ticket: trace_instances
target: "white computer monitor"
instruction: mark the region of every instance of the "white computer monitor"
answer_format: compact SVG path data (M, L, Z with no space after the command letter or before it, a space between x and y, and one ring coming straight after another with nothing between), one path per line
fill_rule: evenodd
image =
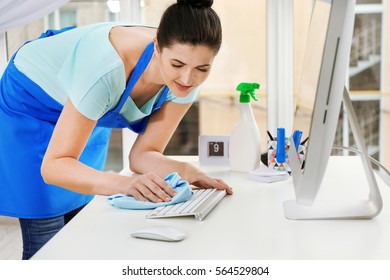
M351 103L345 87L353 32L355 13L355 0L315 0L313 8L308 33L297 101L294 124L294 128L298 128L308 134L302 136L308 138L304 169L302 170L293 144L289 151L289 155L295 193L295 199L284 203L285 217L292 219L319 219L370 218L376 216L382 208L382 203L365 146L360 133ZM362 158L369 185L370 193L369 198L356 202L352 202L353 206L337 198L331 202L316 201L317 194L321 186L333 145L338 121L343 99L347 109L347 113L351 123L358 146L362 151ZM303 123L297 124L297 115L306 115L310 121L306 127L302 127Z

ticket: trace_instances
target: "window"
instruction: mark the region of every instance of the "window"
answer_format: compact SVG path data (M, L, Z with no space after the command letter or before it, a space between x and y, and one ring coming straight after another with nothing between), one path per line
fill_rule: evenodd
M349 87L352 101L368 151L369 155L378 160L380 159L380 142L381 102L380 93L381 87L382 33L382 10L380 5L374 5L375 9L366 5L361 5L356 8L355 24L351 49L350 62L348 77ZM335 145L346 146L355 146L348 122L343 111L341 113L338 132L336 136ZM382 1L358 1L359 4L376 4ZM335 151L335 154L348 154L348 152Z

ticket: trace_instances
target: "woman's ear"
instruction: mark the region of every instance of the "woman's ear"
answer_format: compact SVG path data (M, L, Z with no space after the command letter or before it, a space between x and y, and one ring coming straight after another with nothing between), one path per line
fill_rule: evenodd
M158 43L157 38L155 38L153 39L154 43L154 53L157 58L159 58L161 53L161 51Z

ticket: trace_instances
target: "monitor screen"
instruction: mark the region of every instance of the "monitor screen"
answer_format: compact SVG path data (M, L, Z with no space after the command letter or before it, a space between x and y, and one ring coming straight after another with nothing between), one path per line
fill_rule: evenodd
M300 81L299 86L299 94L295 106L295 111L294 128L299 129L303 131L303 139L309 136L312 117L319 80L325 45L327 32L331 10L331 3L328 1L317 1L314 7L308 32L308 36ZM310 142L309 140L306 146L308 146Z
M303 217L313 218L318 214L321 218L328 217L323 211L330 210L316 208L314 216L309 213L313 209L308 209L314 204L323 179L331 152L336 132L347 77L355 14L355 0L315 0L313 8L308 33L300 82L298 96L295 107L294 129L299 129L303 131L303 138L309 137L307 144L304 169L302 171L293 142L289 151L289 155L295 193L295 200L284 202L285 216L292 219ZM334 206L328 203L327 208Z
M288 152L289 161L292 172L295 195L295 200L285 201L283 205L285 216L290 219L362 219L373 218L381 212L383 203L360 128L345 84L347 75L354 23L355 0L315 0L309 28L301 77L294 121L294 128L302 130L307 134L302 137L309 137L306 152L304 169L302 170L293 141L289 141L291 146ZM367 197L360 200L354 200L336 195L332 200L321 200L315 199L319 190L328 186L321 186L333 145L342 102L344 102L345 111L359 152L367 181L362 183L364 187L368 187ZM336 185L336 191L344 186ZM342 171L339 176L344 176Z

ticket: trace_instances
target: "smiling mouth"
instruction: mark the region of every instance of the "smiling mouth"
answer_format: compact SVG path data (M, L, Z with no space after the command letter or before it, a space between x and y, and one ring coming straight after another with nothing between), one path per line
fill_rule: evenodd
M181 84L177 82L175 82L176 87L181 91L186 91L190 89L192 87L190 86L186 86Z

